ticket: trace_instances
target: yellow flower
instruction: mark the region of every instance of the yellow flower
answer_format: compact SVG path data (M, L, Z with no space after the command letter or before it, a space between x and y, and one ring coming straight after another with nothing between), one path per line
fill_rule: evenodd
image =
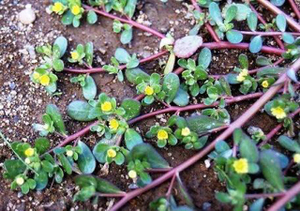
M168 139L168 134L165 130L161 129L162 130L159 130L157 134L157 138L160 140L163 140Z
M40 77L41 76L38 72L34 72L32 76L34 80L38 80Z
M269 86L269 84L267 80L265 80L262 82L262 86L265 88L268 88Z
M273 115L278 119L282 119L286 117L287 116L284 110L284 109L279 106L278 107L272 108L271 107L271 111L272 115Z
M135 179L137 176L137 172L134 170L130 170L128 174L128 175L131 179Z
M50 82L50 77L48 75L44 75L39 78L40 82L43 86L48 86Z
M66 154L68 157L72 157L73 155L74 154L72 150L68 150L67 149Z
M151 96L154 92L153 88L151 86L147 86L145 89L144 93L149 96L150 94Z
M117 154L115 150L113 149L109 149L107 152L107 156L111 158L112 158L116 157L116 153Z
M187 136L191 134L189 133L191 133L189 128L187 127L186 127L182 129L181 134L183 136Z
M33 148L30 148L26 149L24 153L26 157L30 157L34 155L34 149Z
M73 51L72 53L71 51L71 57L73 60L77 60L79 57L79 55L77 51Z
M247 159L243 158L240 159L235 161L234 161L233 165L234 169L237 173L242 174L248 173L248 163Z
M117 130L119 126L119 122L115 119L111 119L109 122L109 127L114 130Z
M52 7L52 12L53 10L56 14L57 13L61 12L64 8L63 4L60 2L55 2L53 6Z
M245 78L248 74L248 70L247 69L243 69L239 74L237 77L237 81L242 82L246 79Z
M107 101L102 104L101 105L101 110L105 112L108 112L112 110L112 103Z
M299 153L295 153L297 154L294 154L293 158L295 163L299 164L300 162L300 154Z
M21 177L17 177L16 179L16 183L21 186L22 185L24 184L24 179Z
M74 15L78 15L81 11L81 7L77 5L74 5L71 10L71 11Z

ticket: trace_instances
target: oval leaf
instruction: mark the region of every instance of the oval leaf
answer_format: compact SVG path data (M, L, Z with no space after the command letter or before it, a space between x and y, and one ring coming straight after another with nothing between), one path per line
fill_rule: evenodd
M253 53L257 53L261 50L262 46L262 37L260 36L255 36L251 41L249 47L250 52Z
M67 114L72 118L78 121L90 121L94 119L96 118L90 118L89 115L92 109L92 105L91 107L87 102L81 101L74 101L70 103L67 108Z
M81 149L82 153L80 155L79 153L78 162L78 166L81 172L82 172L85 174L90 174L94 172L96 166L96 162L94 157L90 149L86 144L79 140L78 145Z
M226 37L229 42L235 44L239 43L243 40L243 36L239 31L235 30L231 30L226 32Z
M53 104L48 104L46 108L46 112L51 118L54 123L54 126L57 131L58 132L64 135L66 135L67 134L64 123L62 117L62 116L57 106Z
M87 76L85 80L85 86L83 86L83 95L85 99L90 100L94 99L97 93L97 89L96 84L94 80L91 76Z
M124 99L121 105L122 108L124 108L125 112L126 113L122 116L127 120L129 120L139 115L140 113L141 107L141 103L139 101L132 99L127 98L129 99Z
M62 36L59 37L55 40L54 45L57 45L58 46L60 50L60 54L59 58L60 58L65 54L68 44L68 42L66 38Z
M171 73L170 73L166 75L165 76L163 80L162 90L165 91L166 95L166 99L165 100L168 104L172 102L175 98L180 85L180 80L177 74Z

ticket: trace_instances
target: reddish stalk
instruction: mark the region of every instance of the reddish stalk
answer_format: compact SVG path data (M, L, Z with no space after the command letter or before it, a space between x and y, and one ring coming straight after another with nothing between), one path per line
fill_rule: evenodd
M300 12L297 5L295 4L294 0L288 0L290 4L298 19L300 19Z
M101 67L102 68L98 68L80 69L76 69L64 68L64 71L72 73L84 74L85 73L98 73L105 72L105 70ZM156 59L168 53L168 51L166 50L153 55L146 58L140 60L140 63L145 63ZM118 68L122 70L126 68L126 65L122 65Z
M213 38L216 42L220 42L220 40L218 36L212 27L209 23L205 23L205 26L208 31ZM202 12L202 11L198 4L196 0L191 0L192 3L196 10L198 10L201 14Z
M264 36L280 36L284 34L285 33L290 34L296 36L300 36L300 33L294 32L270 32L272 31L268 32L264 32L250 31L238 31L241 33L245 35L249 35L253 36L257 35Z
M250 3L249 5L252 10L257 16L259 20L262 24L266 25L267 23L264 19L256 10ZM276 36L273 36L275 40L281 49L285 49L284 46L284 45L280 38ZM274 32L274 30L273 29L269 29L270 32Z
M120 22L129 24L137 28L152 34L160 38L161 39L165 38L165 35L157 31L146 26L136 22L130 19L124 19L114 15L106 12L103 10L99 10L94 8L87 5L82 5L84 9L91 10L103 16L110 18L114 20L119 20Z
M283 192L279 193L270 193L254 194L247 194L243 195L245 196L245 198L249 199L262 198L277 197L279 197L285 195L285 193Z
M216 143L220 140L226 140L233 132L236 128L240 128L260 110L264 105L266 103L282 88L283 84L287 77L284 73L276 82L276 86L273 86L260 98L244 113L235 121L221 134L213 141L206 147L198 153L170 171L155 180L150 184L142 188L132 191L128 193L118 202L112 207L110 211L116 211L119 209L130 200L143 193L159 185L169 179L175 174L181 172L195 163L214 149ZM300 58L289 68L295 71L300 68ZM299 192L300 188L300 181L297 187Z
M133 124L139 121L161 114L165 113L178 112L189 111L199 109L214 107L218 106L219 102L216 102L210 105L206 105L202 103L200 104L191 105L183 107L173 106L153 112L145 114L141 116L135 118L129 121L128 124ZM230 104L246 100L251 99L257 98L263 95L263 93L259 92L257 93L250 94L246 95L243 95L235 97L232 97L225 99L226 104Z
M204 43L203 42L202 47L206 47L212 50L213 49L248 49L250 44L246 43L233 44L229 42L222 41L217 43L218 42ZM261 50L261 52L267 53L269 54L273 54L280 55L286 51L284 50L272 47L267 46L263 46Z
M266 135L266 137L263 142L262 142L257 146L261 147L266 144L267 144L268 141L278 133L283 126L282 122L281 124L278 125ZM294 118L296 115L300 113L300 108L298 108L298 109L289 115L289 117Z
M281 10L275 6L269 1L265 0L257 0L258 4L259 3L268 9L272 12L278 15L279 14L280 14L284 15L286 19L288 24L295 30L298 32L300 32L300 26L294 19L287 15Z
M146 171L150 173L164 173L169 171L173 169L170 167L171 168L166 168L152 169L147 169Z
M168 190L166 194L166 198L169 199L170 199L170 198L172 191L172 190L174 186L175 181L177 174L176 172L173 176L170 184Z
M290 189L280 198L270 207L269 207L268 211L277 211L281 209L284 205L295 197L300 191L300 181L297 183ZM125 195L124 199L126 197Z

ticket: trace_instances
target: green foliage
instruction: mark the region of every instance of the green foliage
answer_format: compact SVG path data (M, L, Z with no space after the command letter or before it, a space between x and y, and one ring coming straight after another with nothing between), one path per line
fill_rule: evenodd
M97 88L96 84L94 80L91 76L87 75L81 75L74 77L69 80L73 83L79 83L82 88L84 98L87 100L93 100L96 96L97 92Z
M94 51L93 44L92 42L88 42L86 45L78 44L76 48L72 51L71 52L71 57L67 59L71 63L75 63L84 64L89 67L91 67L93 62L93 55Z
M120 40L122 44L129 44L131 42L133 35L133 33L132 26L131 26L128 24L123 24L118 20L114 20L113 27L113 31L116 33L121 33L121 35Z

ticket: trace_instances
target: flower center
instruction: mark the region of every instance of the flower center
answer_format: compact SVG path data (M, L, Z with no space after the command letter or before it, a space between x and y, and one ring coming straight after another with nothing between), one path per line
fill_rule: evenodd
M160 140L163 140L168 139L168 134L165 130L161 129L162 130L159 130L157 134L157 138Z
M72 7L71 11L74 15L78 15L79 14L81 10L80 6L76 5Z
M248 173L248 163L247 159L243 158L240 159L235 161L234 161L233 165L234 169L237 173L242 174Z
M111 102L106 101L106 103L105 101L102 105L101 103L101 110L105 112L111 111L112 110L112 106Z
M286 113L285 113L284 109L279 106L278 107L272 108L271 107L271 111L272 115L273 115L278 119L282 119L286 117Z
M119 126L119 122L115 119L113 119L109 121L109 127L114 130L117 130Z
M74 154L72 150L68 150L67 149L66 154L68 157L72 157L73 155Z
M34 155L34 149L33 148L30 148L26 149L24 153L26 157L30 157Z
M145 89L145 94L148 95L148 96L153 94L154 92L153 88L151 86L147 86Z
M186 127L182 129L181 134L182 136L186 136L190 135L190 129L187 127Z
M131 170L128 172L128 176L132 179L135 179L137 176L137 174L135 170Z
M53 11L57 13L63 10L63 4L60 2L56 2L52 8Z
M79 55L77 51L73 51L72 53L71 51L71 57L73 60L77 60L79 57Z
M44 75L39 78L40 82L43 86L48 86L50 82L50 77L48 75Z
M116 151L113 149L109 149L107 152L107 156L111 158L117 157L116 156Z
M299 164L300 162L300 154L298 153L293 156L294 162Z
M262 82L262 86L265 88L268 88L269 86L269 84L267 80L265 80Z

